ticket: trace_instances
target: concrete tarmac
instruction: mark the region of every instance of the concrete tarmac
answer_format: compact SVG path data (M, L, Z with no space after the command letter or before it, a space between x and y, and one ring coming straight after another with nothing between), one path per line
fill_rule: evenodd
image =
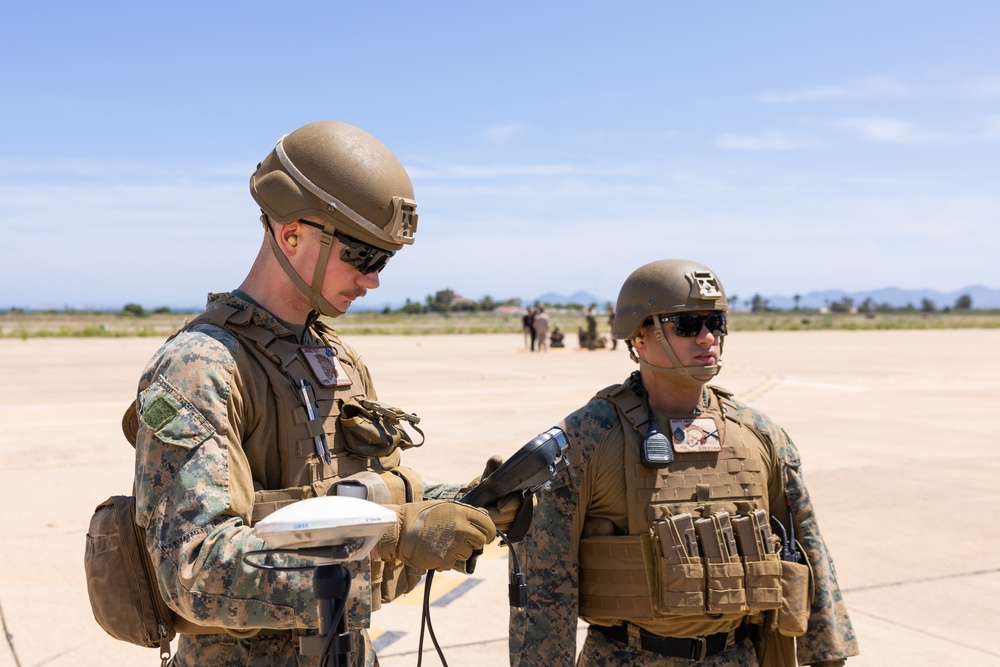
M725 341L725 368L717 382L785 427L800 448L806 477L862 649L852 666L1000 665L995 623L1000 619L1000 532L991 524L993 508L1000 506L1000 462L992 420L1000 403L1000 330L736 332ZM112 640L92 619L83 573L84 538L93 508L111 494L130 492L134 452L121 434L120 421L144 364L161 341L153 338L0 340L0 614L6 638L0 645L0 667L122 667L158 663L157 652ZM527 352L520 335L366 336L349 339L370 366L380 398L421 416L428 442L403 458L430 482L464 482L479 474L489 454L507 455L584 403L600 388L621 380L635 368L624 349L589 351L569 348L541 353ZM496 667L507 664L506 549L489 548L472 576L437 572L432 588L431 620L449 665ZM374 614L373 629L383 667L411 666L417 663L422 588ZM424 639L424 664L438 664L429 638Z

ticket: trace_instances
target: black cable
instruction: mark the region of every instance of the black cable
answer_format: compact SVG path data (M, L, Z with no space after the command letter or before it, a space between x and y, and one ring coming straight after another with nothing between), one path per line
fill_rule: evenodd
M497 534L508 548L512 561L513 571L516 573L520 573L519 562L512 543L504 532L497 530Z
M430 592L433 580L434 570L429 570L425 576L422 611L420 631L418 643L418 652L417 667L421 667L422 662L425 626L443 666L448 667L443 651L437 639L432 626L430 614ZM497 534L508 548L512 560L513 572L511 576L511 586L516 585L516 581L523 577L520 568L518 559L512 543L504 532L497 530Z
M323 657L319 667L327 667L331 655L330 650L332 646L334 639L338 636L336 631L346 608L346 598L342 600L335 614L329 628L329 633L324 643L323 650ZM341 667L340 662L340 653L334 653L335 662L331 667Z
M417 667L421 667L422 661L424 636L426 620L429 616L429 593L433 578L434 570L429 570L425 576L423 601L421 619L420 630L418 644Z
M316 564L300 565L278 565L254 562L250 557L260 555L269 555L273 553L283 553L290 554L291 550L286 551L266 549L267 550L253 550L245 552L243 562L255 568L263 570L286 571L299 571L312 570L316 568Z
M250 550L244 553L243 562L258 569L284 571L303 571L317 568L315 563L300 565L277 565L254 562L250 556L281 554L296 556L303 559L316 558L325 558L335 560L345 560L358 549L363 540L357 540L351 543L322 547L290 548L286 549L272 548L257 550Z
M443 651L437 639L431 622L430 613L430 592L433 579L434 570L428 571L425 579L423 601L420 636L418 646L418 658L417 667L421 667L423 651L424 630L425 624L443 667L448 667Z

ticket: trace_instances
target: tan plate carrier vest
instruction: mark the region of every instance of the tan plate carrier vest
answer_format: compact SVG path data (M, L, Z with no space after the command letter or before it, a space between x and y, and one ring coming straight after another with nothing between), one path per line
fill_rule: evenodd
M751 562L728 562L706 558L665 558L653 524L667 517L689 512L695 520L723 511L735 516L757 509L768 511L767 492L762 460L753 452L759 447L758 436L737 418L737 409L728 391L709 386L709 405L699 416L713 418L720 432L721 452L676 453L673 463L659 470L642 466L639 450L648 425L648 403L631 387L631 381L604 389L595 396L610 401L618 412L624 436L624 472L628 502L628 534L620 536L585 535L580 542L580 577L579 616L590 619L639 621L685 615L744 613L780 607L781 566L778 554L768 554Z
M424 488L422 480L415 471L400 465L400 453L398 448L379 458L360 456L349 451L343 430L338 423L344 401L367 398L359 358L350 353L331 329L317 321L312 328L335 354L352 381L349 387L325 387L317 380L300 351L300 344L277 337L267 329L252 323L251 312L226 305L216 305L187 324L182 331L201 324L213 325L231 332L267 375L278 407L273 416L277 420L278 446L281 453L280 488L255 491L251 525L290 503L310 497L327 495L335 484L348 483L366 487L368 499L381 504L399 504L422 500ZM372 589L381 593L372 595L372 611L415 588L424 572L398 562L371 561ZM310 383L315 402L315 418L310 420L301 394L296 389L303 378ZM328 466L316 452L315 436L325 434L333 462ZM134 403L124 422L137 426ZM199 632L181 623L180 632ZM130 440L134 443L134 429Z

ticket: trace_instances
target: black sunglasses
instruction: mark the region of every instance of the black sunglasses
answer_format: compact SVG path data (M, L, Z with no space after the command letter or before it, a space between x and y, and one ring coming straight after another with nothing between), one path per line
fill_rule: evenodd
M340 259L355 268L363 274L367 274L381 272L385 267L389 259L394 256L395 251L385 250L364 242L335 230L332 235L339 240L345 247L341 250ZM298 220L302 224L322 230L326 230L323 225L304 220Z
M704 325L711 333L724 335L728 334L726 314L722 313L713 313L706 315L691 313L682 313L678 314L658 316L661 323L673 322L676 335L683 337L692 337L698 335Z
M395 251L385 250L361 241L342 233L334 231L334 236L346 246L341 250L340 259L354 267L363 274L367 274L381 272L385 267L389 259L394 256Z

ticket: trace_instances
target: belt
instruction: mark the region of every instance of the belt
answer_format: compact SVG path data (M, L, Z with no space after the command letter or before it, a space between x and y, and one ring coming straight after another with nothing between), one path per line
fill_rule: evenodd
M642 649L665 656L688 659L696 663L722 652L727 646L730 635L734 634L734 641L738 642L749 636L750 631L747 625L743 624L732 633L724 632L706 636L687 638L680 638L660 636L639 628L640 645ZM623 625L611 626L590 625L590 629L596 630L608 638L624 644L629 644L628 623Z

